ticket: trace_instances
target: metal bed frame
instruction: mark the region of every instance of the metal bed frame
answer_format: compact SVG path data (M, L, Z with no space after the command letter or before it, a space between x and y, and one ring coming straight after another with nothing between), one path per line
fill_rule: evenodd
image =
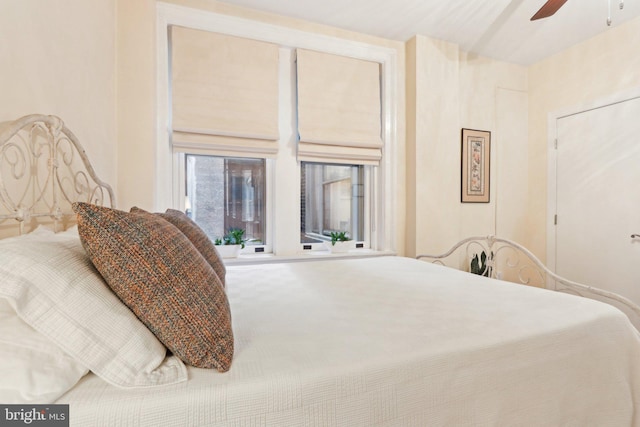
M75 215L70 207L73 202L80 201L115 207L115 196L110 186L98 178L82 146L74 134L66 127L61 119L56 116L33 114L11 121L0 123L0 234L5 234L6 229L14 232L17 220L20 235L42 222L53 223L54 230L75 223ZM439 255L420 254L416 258L468 271L470 260L477 254L485 253L486 261L483 270L477 273L490 277L574 294L607 302L617 307L627 314L636 328L640 328L640 306L618 294L569 280L554 273L526 248L516 242L493 236L468 237L456 244L448 251Z
M433 263L466 271L470 271L471 262L477 255L477 264L476 273L488 277L568 293L601 301L613 305L625 313L636 328L640 330L640 306L627 298L616 293L573 281L556 274L547 267L531 252L520 244L510 240L490 235L469 237L460 241L445 253L435 255L427 254L420 254L415 258L429 261ZM483 251L485 255L485 262L483 267L481 261Z
M11 121L0 123L0 230L15 229L14 221L18 221L20 235L42 222L53 223L54 229L58 228L60 224L64 227L76 219L70 205L77 200L108 206L115 207L115 196L110 186L98 178L83 148L74 134L66 127L61 119L55 116L34 114Z

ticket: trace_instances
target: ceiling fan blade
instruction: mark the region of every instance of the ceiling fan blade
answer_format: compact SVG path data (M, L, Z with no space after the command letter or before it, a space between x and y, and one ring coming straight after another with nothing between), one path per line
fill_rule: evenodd
M539 19L546 18L554 14L565 4L567 0L548 0L538 11L531 19L531 21L537 20Z

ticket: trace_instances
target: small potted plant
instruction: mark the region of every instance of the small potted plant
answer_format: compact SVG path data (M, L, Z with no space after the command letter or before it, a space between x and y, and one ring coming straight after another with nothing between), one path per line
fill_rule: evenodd
M494 255L492 251L488 259L487 254L483 250L478 258L478 254L474 254L470 264L470 272L477 275L481 275L486 277L490 277L492 272L491 262Z
M325 242L325 245L330 252L335 253L342 253L346 252L355 247L354 243L349 237L347 231L339 231L335 232L330 232L331 242Z
M240 250L244 249L246 240L244 238L245 230L238 228L229 228L225 235L221 238L215 239L214 243L219 253L222 258L233 258L237 257Z

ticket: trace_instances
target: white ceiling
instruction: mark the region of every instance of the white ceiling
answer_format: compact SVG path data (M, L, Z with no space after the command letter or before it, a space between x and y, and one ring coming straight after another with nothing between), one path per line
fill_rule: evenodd
M623 10L619 9L619 0L570 0L554 15L545 19L531 22L530 18L547 0L223 0L227 3L305 20L394 40L405 41L418 34L449 41L460 45L462 50L505 61L527 65L531 64L640 15L640 0L625 0ZM609 1L611 2L612 27L606 25Z

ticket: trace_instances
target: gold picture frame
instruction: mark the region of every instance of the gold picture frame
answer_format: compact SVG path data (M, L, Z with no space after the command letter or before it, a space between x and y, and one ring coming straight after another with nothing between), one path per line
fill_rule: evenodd
M490 164L491 132L487 131L468 129L463 128L461 138L461 203L490 203Z

